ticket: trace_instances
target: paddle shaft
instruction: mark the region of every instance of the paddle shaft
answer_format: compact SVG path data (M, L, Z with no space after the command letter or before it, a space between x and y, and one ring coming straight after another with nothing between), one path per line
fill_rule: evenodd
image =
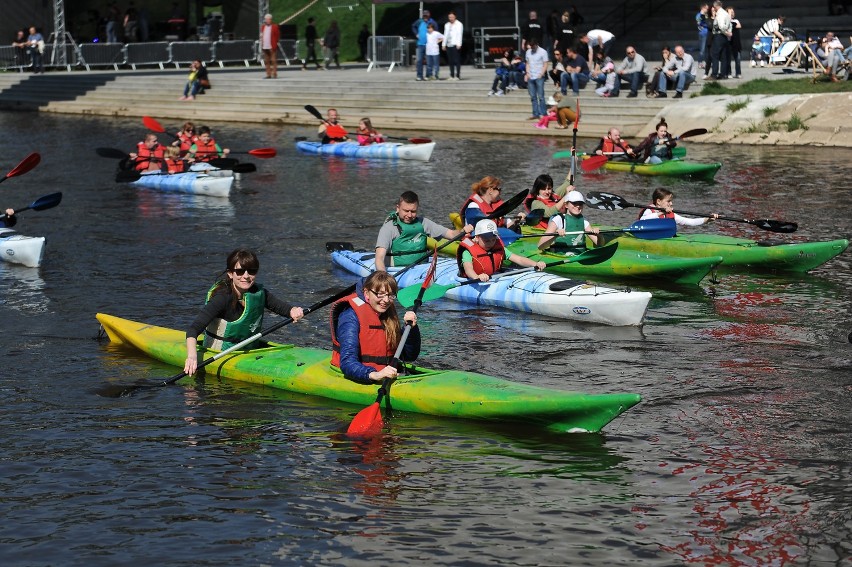
M43 210L55 207L61 202L62 196L61 191L43 196L25 207L12 209L15 211L15 215L27 210ZM8 218L7 214L3 213L0 217L0 220Z

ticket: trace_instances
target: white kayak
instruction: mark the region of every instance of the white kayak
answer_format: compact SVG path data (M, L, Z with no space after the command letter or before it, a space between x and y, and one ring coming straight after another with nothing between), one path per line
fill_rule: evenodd
M139 179L130 184L168 192L176 192L219 197L228 197L234 180L233 176L223 177L215 177L202 173L192 172L172 174L164 174L156 171L143 173Z
M236 173L230 169L226 169L218 168L204 162L201 162L190 165L190 171L203 173L212 177L233 177L237 180L241 180L241 173Z
M42 261L45 241L45 237L34 237L22 235L14 230L7 228L0 228L0 259L8 263L19 264L28 267L39 267Z
M616 326L638 326L642 324L652 293L610 288L587 282L568 279L551 273L530 271L518 274L496 277L490 282L458 286L447 290L445 297L456 301L473 304L494 306L564 319ZM333 263L358 276L365 277L374 270L374 252L344 250L331 252ZM465 281L458 277L458 268L456 260L451 258L438 258L434 283L442 286ZM421 283L430 265L426 263L409 269L398 280L400 288ZM392 274L402 268L389 268L388 272Z
M431 142L419 144L408 144L389 142L373 144L362 146L355 142L345 142L330 144L323 144L319 142L299 141L296 148L307 153L350 157L379 159L401 159L429 161L436 142Z

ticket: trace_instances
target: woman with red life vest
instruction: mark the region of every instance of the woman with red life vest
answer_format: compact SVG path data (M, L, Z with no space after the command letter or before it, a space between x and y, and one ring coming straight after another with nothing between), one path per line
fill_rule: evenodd
M663 211L652 209L640 209L639 220L662 218L673 218L678 225L689 226L699 226L709 222L718 218L719 215L714 213L710 217L702 218L695 218L683 217L673 212L673 193L667 189L661 188L656 188L651 196L652 206L666 209Z
M129 154L130 159L135 161L135 170L140 171L159 170L162 166L162 162L164 155L164 146L159 144L156 134L148 133L143 141L138 143L136 151Z
M374 143L381 143L385 141L382 134L373 127L369 118L365 117L360 120L357 135L359 145L364 146Z
M201 161L205 162L214 159L224 157L231 151L227 148L223 149L218 145L212 136L210 128L206 126L201 126L198 131L198 135L194 144L190 147L188 156L196 161Z
M259 260L254 252L244 249L236 249L229 254L224 273L208 292L206 304L187 330L186 337L187 355L184 370L189 376L197 370L197 337L203 332L205 336L205 346L219 350L224 350L249 338L261 330L264 310L268 309L282 316L289 317L297 321L305 315L303 310L275 297L256 281L256 276L259 269Z
M554 190L552 177L546 174L537 176L529 195L524 203L527 210L530 211L539 209L543 211L543 216L541 222L535 227L545 229L551 216L558 214L560 208L565 204L565 195L569 192L574 189L574 186L566 183Z
M599 155L606 155L610 160L617 161L623 161L629 159L636 159L636 155L634 151L627 142L622 139L618 128L611 128L606 136L601 139L593 153Z
M502 191L502 180L493 176L485 176L479 181L471 185L472 193L461 207L460 214L464 225L473 226L480 220L493 213L503 202L500 196ZM499 227L509 228L516 224L524 217L524 213L518 213L517 218L507 219L503 217L494 220Z
M370 384L397 377L398 369L390 365L402 335L402 331L394 303L398 289L396 279L386 272L380 271L372 274L356 285L356 292L334 304L331 310L331 327L333 350L331 364L340 368L345 378L361 384ZM421 340L416 315L412 310L404 314L404 322L413 326L399 359L409 362L414 361L419 354Z
M196 143L197 139L195 132L195 128L192 122L186 121L182 128L176 135L176 140L171 145L179 148L182 156L188 153L192 145Z
M347 132L339 122L339 114L336 109L330 108L327 112L327 118L318 126L318 135L321 139L322 144L326 144L342 142L349 140Z
M555 233L559 236L542 236L537 245L540 250L544 250L553 246L554 251L563 252L570 254L580 254L586 250L585 238L587 234L595 246L603 246L603 241L599 234L599 229L591 227L590 223L583 217L583 210L585 203L584 196L579 191L573 190L567 194L563 205L560 209L559 214L552 216L546 229L546 233Z
M460 243L457 253L457 260L459 268L459 276L471 279L478 279L483 282L488 281L492 275L499 272L504 261L505 260L523 267L533 267L540 271L546 267L545 262L536 262L528 258L514 254L505 250L503 243L499 238L497 225L493 220L483 219L476 223L473 238L465 237Z
M189 166L188 162L180 157L180 150L176 147L170 146L165 149L162 172L171 174L189 171Z

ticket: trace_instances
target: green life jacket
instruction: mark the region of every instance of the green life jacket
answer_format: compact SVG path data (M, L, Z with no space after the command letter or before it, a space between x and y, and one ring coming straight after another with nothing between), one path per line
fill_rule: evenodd
M209 348L220 350L225 350L257 333L261 328L266 301L266 293L261 284L255 284L257 291L243 294L245 304L243 313L237 320L230 322L220 318L214 319L205 330L205 336L204 345ZM208 292L206 301L209 301L216 286L214 285ZM253 343L244 347L248 349L253 347Z
M407 224L399 220L396 213L391 213L385 222L392 221L400 231L400 235L393 240L388 254L391 258L391 265L401 267L410 265L423 256L427 250L427 236L423 227L422 220L418 217L413 224Z
M567 234L563 237L558 237L553 247L554 251L577 254L586 251L585 234ZM566 233L581 231L585 231L585 220L583 216L575 217L567 213L562 215Z

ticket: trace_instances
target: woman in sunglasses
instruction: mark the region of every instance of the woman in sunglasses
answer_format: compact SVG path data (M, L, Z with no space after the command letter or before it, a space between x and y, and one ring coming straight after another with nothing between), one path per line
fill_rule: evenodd
M236 249L228 255L225 273L208 292L206 304L189 328L186 335L187 355L183 371L190 375L197 369L197 337L203 332L205 336L204 345L209 348L224 350L260 332L265 308L298 322L304 315L302 307L296 307L275 297L256 282L256 276L259 269L259 260L254 252L244 249Z
M346 378L361 384L370 384L397 377L398 369L392 365L394 355L403 334L394 303L398 289L397 283L393 276L384 271L373 273L357 285L355 293L335 303L331 311L331 327L333 350L331 364L340 368ZM404 314L405 324L411 324L412 328L401 354L400 359L411 363L419 356L421 339L415 312L409 311Z

